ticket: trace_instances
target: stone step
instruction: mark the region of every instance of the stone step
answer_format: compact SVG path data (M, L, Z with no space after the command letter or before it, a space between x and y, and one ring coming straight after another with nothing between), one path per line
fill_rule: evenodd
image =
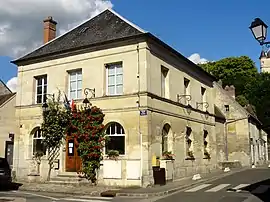
M52 177L50 181L50 183L61 184L74 184L89 183L89 181L84 178L80 178L77 173L69 172L64 172L66 173L61 173L56 176L57 177Z

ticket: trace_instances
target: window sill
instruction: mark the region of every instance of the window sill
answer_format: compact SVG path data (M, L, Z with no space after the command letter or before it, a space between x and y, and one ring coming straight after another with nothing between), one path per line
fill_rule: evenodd
M185 160L195 160L195 157L186 157Z

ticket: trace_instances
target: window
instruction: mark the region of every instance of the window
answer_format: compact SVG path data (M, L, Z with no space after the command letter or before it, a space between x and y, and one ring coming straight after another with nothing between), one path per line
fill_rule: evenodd
M224 105L226 113L227 112L229 112L229 105Z
M190 95L190 80L189 80L186 78L184 78L184 95ZM185 96L185 104L189 104L187 99Z
M207 130L203 130L203 138L204 148L203 152L204 150L204 155L205 157L203 158L210 158L210 156L208 148L209 148L208 143L209 139L208 141L208 131Z
M111 123L106 130L106 133L109 137L109 141L106 143L105 150L106 155L110 150L114 150L118 151L120 155L124 155L125 153L125 132L122 126L118 123Z
M205 110L206 110L206 106L205 108L206 104L206 88L202 87L201 88L201 101L203 104L202 105L202 109Z
M123 72L122 63L116 63L114 64L110 64L106 65L107 75L107 95L119 95L123 94Z
M44 103L46 101L47 87L47 75L43 75L45 76L39 76L35 78L36 80L36 104Z
M41 129L38 127L35 131L33 135L33 154L35 154L37 152L43 152L41 153L46 154L46 149L42 141L43 139Z
M161 96L164 97L169 98L168 91L168 69L162 66L161 69Z
M186 127L186 136L185 134L186 142L186 156L190 158L193 158L194 157L193 152L193 148L192 133L192 129L190 127Z
M162 150L162 154L167 151L168 151L168 138L170 130L171 129L169 124L165 124L162 130L162 138L161 142Z
M73 71L69 73L69 97L71 100L74 99L81 99L82 97L82 71L80 70L76 71Z

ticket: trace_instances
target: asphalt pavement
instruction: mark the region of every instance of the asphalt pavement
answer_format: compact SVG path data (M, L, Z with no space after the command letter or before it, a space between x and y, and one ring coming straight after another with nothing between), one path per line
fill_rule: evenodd
M209 182L205 183L201 183L193 186L186 189L181 190L171 195L165 196L154 201L158 202L170 202L174 201L181 202L237 202L255 202L270 201L270 168L266 168L262 169L256 168L240 172Z

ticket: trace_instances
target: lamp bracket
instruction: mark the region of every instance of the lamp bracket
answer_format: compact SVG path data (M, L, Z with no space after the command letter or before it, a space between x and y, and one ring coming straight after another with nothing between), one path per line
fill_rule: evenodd
M207 102L196 102L196 106L197 110L202 104L206 109L209 107L209 103Z
M95 96L95 88L85 88L84 91L85 96L87 97L89 93L91 93L91 97L88 98L94 98Z
M192 98L191 95L187 95L183 94L184 95L177 94L177 102L179 102L180 103L182 98L185 98L187 102L188 101L191 101Z

